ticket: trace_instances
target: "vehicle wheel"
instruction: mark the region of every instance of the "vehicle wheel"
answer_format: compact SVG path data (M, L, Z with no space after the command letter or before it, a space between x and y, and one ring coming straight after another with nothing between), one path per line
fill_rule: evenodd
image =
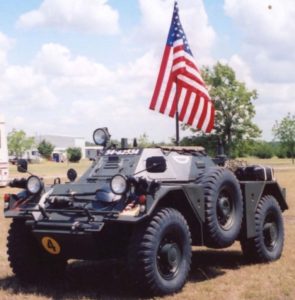
M52 281L61 278L65 271L67 263L66 259L54 257L46 253L40 246L25 224L24 220L14 219L11 224L7 240L7 252L10 265L15 275L23 282L29 283L38 282L45 279Z
M267 196L262 197L258 204L255 214L255 229L256 233L254 238L249 239L241 241L242 250L244 255L250 260L257 262L265 262L272 261L277 259L281 256L283 248L284 240L284 231L283 220L281 211L280 207L278 203L274 197L270 195L265 195Z
M135 283L146 291L151 294L167 294L176 292L182 288L186 281L190 269L191 259L191 235L186 221L180 212L171 208L163 208L157 212L147 224L143 224L136 228L133 234L129 248L128 259L129 272Z
M239 183L234 174L229 170L221 168L214 168L203 175L199 182L204 187L205 213L205 242L208 247L221 248L230 246L237 238L240 232L243 215L243 207L242 196Z

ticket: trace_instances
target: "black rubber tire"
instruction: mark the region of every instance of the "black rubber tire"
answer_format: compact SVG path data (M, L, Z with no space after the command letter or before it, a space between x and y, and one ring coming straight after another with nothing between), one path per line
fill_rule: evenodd
M241 245L243 253L249 261L258 262L267 262L276 260L280 258L282 253L284 242L284 227L282 214L281 209L276 199L271 195L266 195L261 198L258 204L255 214L255 229L256 233L254 238L241 240Z
M223 248L232 245L239 235L241 228L243 216L243 203L241 189L238 180L232 172L223 168L212 168L201 177L197 182L202 185L204 190L205 210L205 226L204 230L206 246L216 248Z
M45 281L43 280L55 281L61 278L64 274L67 263L66 259L59 257L54 257L43 250L26 225L25 226L24 220L18 219L13 219L8 233L7 244L7 252L10 265L14 273L21 282L26 283L31 283Z
M188 274L190 270L191 258L191 235L186 221L180 212L172 208L163 208L156 212L150 221L145 224L138 225L131 238L128 254L128 263L129 273L135 284L142 290L153 295L159 295L170 294L179 291L184 285L187 279Z

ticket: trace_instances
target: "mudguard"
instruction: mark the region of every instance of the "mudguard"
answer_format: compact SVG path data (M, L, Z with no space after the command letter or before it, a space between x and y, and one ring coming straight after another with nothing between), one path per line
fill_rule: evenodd
M255 214L258 203L262 196L267 195L273 195L278 202L280 206L282 211L288 209L288 206L286 200L285 194L285 190L280 188L277 182L273 181L268 182L266 181L246 181L241 183L241 187L243 195L244 201L244 213L245 223L246 237L250 238L255 236Z

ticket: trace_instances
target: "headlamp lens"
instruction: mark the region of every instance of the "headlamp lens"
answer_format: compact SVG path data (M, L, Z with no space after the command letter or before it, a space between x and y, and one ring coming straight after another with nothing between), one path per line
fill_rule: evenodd
M42 183L40 179L36 176L32 176L28 178L27 183L27 190L32 194L37 194L42 188Z
M116 176L112 177L110 185L111 187L112 192L115 194L122 194L126 192L128 187L127 180L123 175L114 175Z

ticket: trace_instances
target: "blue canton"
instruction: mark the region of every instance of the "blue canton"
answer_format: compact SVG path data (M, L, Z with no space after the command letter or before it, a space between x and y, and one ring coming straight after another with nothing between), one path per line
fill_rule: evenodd
M178 4L179 3L175 2L173 15L171 24L169 32L167 41L167 45L171 46L172 47L174 42L177 40L182 39L184 44L184 51L192 55L192 53L190 47L189 47L187 39L182 27L179 16L178 12L179 12Z

